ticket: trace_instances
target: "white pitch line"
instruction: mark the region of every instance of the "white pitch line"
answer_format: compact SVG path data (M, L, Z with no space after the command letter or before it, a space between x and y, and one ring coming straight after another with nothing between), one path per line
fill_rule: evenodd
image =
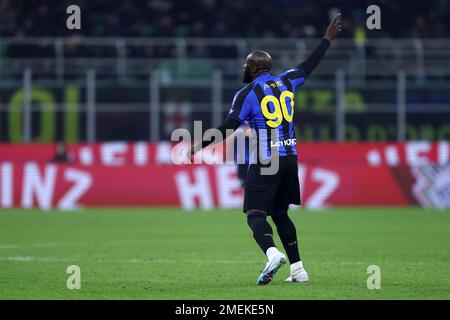
M86 246L90 246L93 244L90 242L35 242L37 243L11 244L0 244L0 250L14 249L41 248L48 248L57 247L74 246L79 247ZM145 244L150 244L160 242L159 240L151 239L153 240L141 240L123 241L119 240L113 241L106 241L100 244L107 246L127 245L129 246ZM310 256L320 260L320 258L328 259L327 257L331 256L342 255L351 253L353 254L358 252L351 251L347 250L335 250L331 251L310 252ZM438 254L446 254L449 252L445 250L436 250L432 251L423 249L423 252ZM382 251L374 251L373 254L384 254L391 253L393 250L386 250ZM364 251L359 251L362 253L367 253ZM166 240L161 240L161 241L167 242ZM433 262L428 264L434 264Z
M185 259L108 259L85 257L79 256L71 258L44 257L22 256L0 256L0 261L9 261L30 262L34 261L43 262L75 262L80 259L88 259L90 262L94 261L99 262L105 262L109 263L113 262L128 263L177 263L212 264L256 264L261 262L259 261L227 260L213 260L215 259L207 260ZM347 261L337 262L325 261L309 260L307 263L329 265L370 265L370 262L352 261ZM394 263L384 262L383 264L391 265L393 264L419 266L420 265L450 265L450 262L402 262Z
M16 249L20 246L13 244L0 244L0 250L3 249Z
M0 261L12 261L29 262L33 261L42 262L72 262L78 259L88 259L89 261L106 262L111 263L109 262L142 263L199 263L203 264L207 263L218 264L252 264L256 262L238 260L240 261L226 260L199 260L167 259L150 259L146 260L138 259L93 259L89 257L59 258L47 257L19 256L0 256Z

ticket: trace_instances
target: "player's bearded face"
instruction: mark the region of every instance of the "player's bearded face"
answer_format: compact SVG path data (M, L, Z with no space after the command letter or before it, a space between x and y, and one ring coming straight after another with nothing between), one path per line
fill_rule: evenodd
M250 73L250 69L248 65L246 64L244 64L243 69L243 83L248 83L252 82L252 78Z

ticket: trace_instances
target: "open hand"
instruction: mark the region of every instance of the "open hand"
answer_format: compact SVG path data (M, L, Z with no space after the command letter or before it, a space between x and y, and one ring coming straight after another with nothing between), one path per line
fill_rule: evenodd
M194 144L189 146L187 152L186 151L186 156L189 161L188 163L193 163L194 156L196 152L196 145Z

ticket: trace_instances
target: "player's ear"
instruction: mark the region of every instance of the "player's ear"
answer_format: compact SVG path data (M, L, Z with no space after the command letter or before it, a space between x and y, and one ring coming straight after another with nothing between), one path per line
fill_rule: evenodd
M258 69L254 64L252 67L251 65L251 71L252 73L256 73Z

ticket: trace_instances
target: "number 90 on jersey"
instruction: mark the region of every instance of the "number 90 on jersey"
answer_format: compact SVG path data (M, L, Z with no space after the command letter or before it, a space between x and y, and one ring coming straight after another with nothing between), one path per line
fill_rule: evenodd
M285 90L281 94L279 99L272 95L265 96L261 102L261 108L263 115L267 119L266 123L269 127L274 128L278 127L282 122L284 118L288 122L292 122L293 118L294 108L294 95L292 91ZM290 104L290 114L288 108L286 101L287 98L289 98ZM269 106L271 102L274 108L273 112L270 111Z

